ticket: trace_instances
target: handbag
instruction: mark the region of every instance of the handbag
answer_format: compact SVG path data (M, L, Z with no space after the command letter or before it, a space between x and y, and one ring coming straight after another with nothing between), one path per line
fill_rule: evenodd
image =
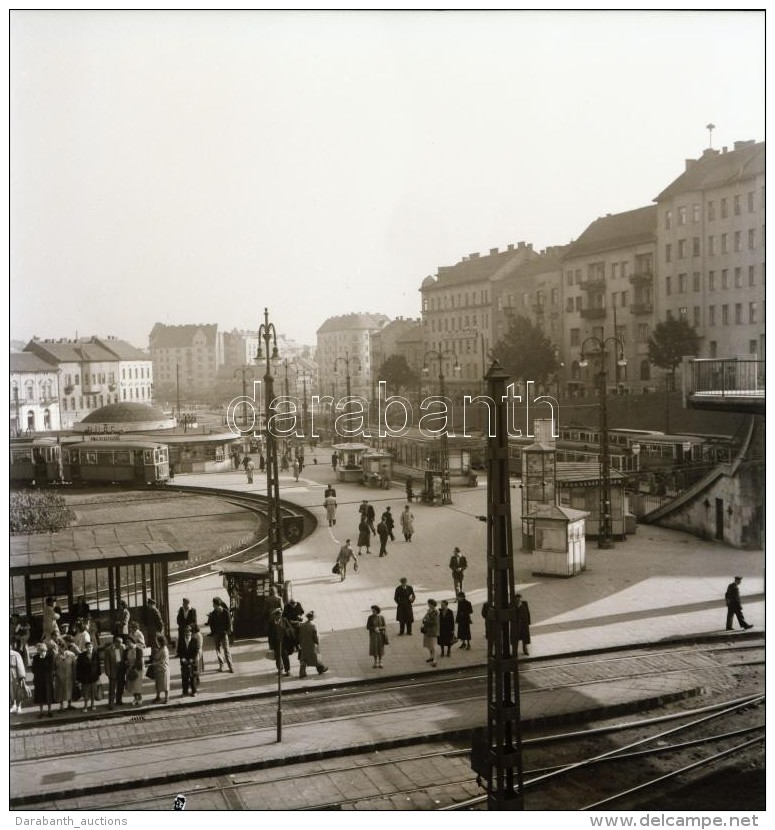
M155 679L155 665L151 662L146 669L145 676L150 679Z
M426 632L426 626L423 624L421 624L420 631L423 634L427 633Z
M131 666L126 673L126 679L131 682L135 680L139 677L139 673L137 669Z
M25 679L19 678L17 684L17 698L19 702L27 702L32 698L33 694Z
M383 645L389 645L389 641L388 637L387 632L383 630L381 633L382 641Z
M341 573L341 569L338 561L333 565L332 572L334 574L339 574Z

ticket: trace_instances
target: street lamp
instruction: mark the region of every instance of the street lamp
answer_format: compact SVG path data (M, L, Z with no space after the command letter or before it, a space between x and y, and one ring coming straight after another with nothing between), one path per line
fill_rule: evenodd
M247 398L246 379L246 375L250 374L251 379L255 377L252 368L249 366L243 366L234 370L233 378L236 378L238 373L241 373L242 377L243 415L243 431L246 431L247 421L247 407L245 399Z
M338 361L343 361L346 367L346 393L348 400L351 396L351 387L350 360L357 361L358 365L358 372L362 372L362 366L359 356L354 356L351 358L349 351L345 351L345 357L335 357L333 370L334 374L338 374L337 367Z
M559 402L560 396L560 376L565 364L560 359L560 354L559 350L556 346L554 350L554 355L556 366L555 377L556 397Z
M461 368L458 362L457 355L453 350L447 349L440 352L434 350L426 351L423 360L423 374L428 375L429 371L427 364L428 360L438 360L438 372L440 396L443 400L445 396L443 361L445 357L454 359L453 372L459 373ZM444 429L441 435L441 460L442 484L442 504L452 504L449 476L449 459L447 430Z
M599 338L591 335L582 342L580 367L588 366L588 355L595 354L600 356L600 370L599 375L601 402L600 407L600 455L601 477L600 510L598 542L598 548L605 549L613 547L612 532L611 495L607 401L607 344L614 344L617 361L617 366L625 366L624 345L618 337ZM592 352L587 352L587 344L594 344L598 348Z

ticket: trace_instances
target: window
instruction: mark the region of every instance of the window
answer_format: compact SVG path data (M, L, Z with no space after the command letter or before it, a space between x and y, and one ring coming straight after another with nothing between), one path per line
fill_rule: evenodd
M748 229L748 250L755 250L755 229Z
M739 266L734 269L734 284L736 288L742 287L742 270Z
M735 195L733 198L733 205L734 215L738 216L741 212L741 200L739 195Z
M708 256L715 256L715 246L714 241L715 241L713 236L708 236Z
M688 322L688 307L680 307L678 311L679 315L679 319L684 322Z
M568 286L572 286L573 284L573 271L569 269L566 273L566 285Z
M621 272L622 278L626 278L628 277L629 267L629 263L625 261L621 263Z
M74 379L74 384L75 386L79 386L80 384L80 374L75 374Z
M670 261L671 263L672 246L669 242L665 246L665 261L669 263Z
M754 302L749 302L749 323L753 324L757 323L757 304L754 300ZM755 349L751 351L755 352Z
M734 231L734 251L739 253L742 249L742 235L740 231Z
M701 208L700 204L693 204L693 223L697 223L701 221Z
M747 200L748 212L750 213L754 212L754 192L750 191L747 195Z
M687 290L687 273L683 273L678 275L678 293L685 293Z
M720 212L721 218L727 218L728 213L727 204L727 198L722 198L720 201Z
M701 272L693 272L693 291L698 293L701 289Z
M678 225L685 225L687 218L687 210L685 206L683 206L678 208Z
M566 300L566 312L572 312L574 309L574 298L569 296Z
M728 234L725 233L721 235L721 254L727 253L728 244L727 244Z
M575 272L575 280L576 284L580 284L582 280L581 273L582 275L582 273L581 269L576 269Z
M692 241L692 257L700 257L700 237L694 237Z
M757 353L757 344L756 340L750 340L749 343L749 354L756 355Z
M722 325L729 325L729 308L727 304L723 304L721 308L722 308Z
M707 217L709 221L715 220L715 202L711 200L707 204Z
M582 307L582 297L579 296L575 298L575 310L577 311L581 311Z
M741 324L743 321L742 316L743 318L743 308L742 303L735 303L735 324Z
M681 238L678 242L678 258L681 259L685 258L686 254L686 240Z
M711 358L717 357L717 341L709 341L709 354Z
M693 324L696 328L700 326L700 306L694 306L693 311Z
M672 222L672 211L668 209L665 213L665 230L670 230Z
M728 289L729 286L728 281L728 269L722 269L721 274L721 289Z
M710 305L708 308L708 326L716 326L715 311L715 305Z
M644 343L648 342L649 336L649 327L647 323L638 323L638 342Z
M642 381L646 381L650 380L650 365L649 360L645 359L641 361L640 368L640 378Z
M67 411L67 398L63 398L62 401L62 407L63 411Z
M748 271L748 282L749 286L755 286L755 266L749 266Z
M619 263L612 263L611 268L611 275L612 279L614 279L618 278L619 274Z
M559 295L559 291L556 287L551 289L551 305L555 307L558 303Z
M628 304L628 292L624 291L622 292L621 293L621 306L622 308L626 308Z
M671 295L671 277L667 276L665 280L666 294L667 296Z
M570 328L570 346L580 346L580 329L576 328Z

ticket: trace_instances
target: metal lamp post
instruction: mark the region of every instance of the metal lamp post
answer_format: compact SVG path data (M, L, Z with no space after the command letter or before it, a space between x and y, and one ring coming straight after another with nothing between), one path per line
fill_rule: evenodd
M452 350L446 349L440 352L434 350L426 351L423 360L423 373L427 375L429 371L427 364L428 360L437 360L439 368L438 379L439 377L440 398L445 398L445 377L443 371L443 361L445 357L454 359L453 372L460 373L460 367L456 353ZM442 504L452 504L451 491L449 477L449 456L447 430L445 429L440 437L441 443L442 500Z
M335 358L333 370L335 375L337 372L337 366L339 361L343 361L346 368L346 393L348 400L351 396L351 385L350 364L351 360L358 362L358 372L362 372L362 365L359 356L350 356L349 351L345 351L345 356Z
M599 531L598 536L598 549L608 549L613 547L612 531L611 496L608 418L607 407L607 344L614 344L618 366L625 366L624 345L618 337L600 338L591 335L582 342L580 367L586 367L589 362L587 357L591 354L599 354L601 363L599 377L601 402L600 407L600 452L601 482ZM586 351L588 343L597 346L597 350L593 352Z
M242 394L244 400L247 396L246 377L249 373L251 379L255 377L251 366L243 366L234 370L233 378L236 378L238 373L241 373L242 379ZM243 402L243 428L246 429L247 423L247 406Z

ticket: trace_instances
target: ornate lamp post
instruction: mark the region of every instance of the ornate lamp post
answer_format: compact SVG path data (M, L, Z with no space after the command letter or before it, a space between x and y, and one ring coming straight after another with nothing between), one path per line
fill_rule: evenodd
M236 378L238 373L241 373L242 379L242 393L243 399L247 397L246 376L248 373L251 379L255 377L252 368L249 366L243 366L234 370L233 378ZM247 408L243 403L243 427L246 431L247 421Z
M588 366L588 356L592 354L600 356L600 367L599 378L601 402L600 407L600 456L601 478L599 530L598 537L598 548L605 549L613 547L612 532L611 497L609 441L607 405L607 352L606 347L609 343L614 345L618 366L625 366L624 345L618 337L599 338L591 335L582 342L580 367ZM598 347L591 352L587 350L588 343Z
M345 357L338 356L340 357L335 358L333 370L335 375L338 373L337 366L339 361L343 361L346 367L346 393L348 400L351 396L351 385L350 364L351 360L357 361L358 365L357 371L362 372L362 366L359 356L350 356L349 351L345 351Z
M445 396L443 365L444 357L454 359L453 372L460 373L460 367L456 353L450 349L446 349L440 352L434 350L426 351L423 360L423 374L429 375L428 360L437 360L439 369L438 377L439 381L440 396L443 400ZM442 483L442 504L452 504L449 476L449 457L447 432L445 428L441 436L441 461Z
M266 354L259 343L256 361L266 360L266 369L264 377L265 391L266 468L269 528L268 541L268 560L270 585L276 586L282 594L284 580L283 565L282 536L279 490L279 475L276 440L270 428L271 407L274 397L272 363L279 363L279 357L275 327L269 320L268 309L264 309L265 322L260 325L258 335L259 341L264 340Z

